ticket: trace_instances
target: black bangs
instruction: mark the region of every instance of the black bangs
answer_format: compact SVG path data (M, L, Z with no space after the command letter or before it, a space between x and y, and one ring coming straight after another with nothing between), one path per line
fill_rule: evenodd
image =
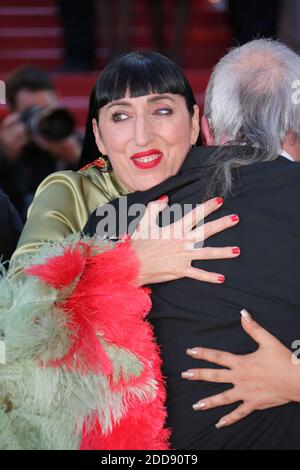
M185 98L188 109L191 114L193 113L193 107L196 102L190 85L180 68L173 62L166 57L156 52L133 52L124 54L113 61L104 69L97 82L95 88L95 107L99 109L112 101L123 98L129 89L130 97L136 97L154 93L169 93L180 94Z

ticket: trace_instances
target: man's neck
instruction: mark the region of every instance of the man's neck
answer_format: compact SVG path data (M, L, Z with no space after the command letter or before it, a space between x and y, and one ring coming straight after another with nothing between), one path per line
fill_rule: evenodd
M300 140L295 135L291 133L287 133L283 142L283 146L282 149L290 155L294 161L300 162Z
M284 145L282 149L284 151L290 156L291 156L294 161L300 162L300 150L299 146L295 145L296 146L288 145Z

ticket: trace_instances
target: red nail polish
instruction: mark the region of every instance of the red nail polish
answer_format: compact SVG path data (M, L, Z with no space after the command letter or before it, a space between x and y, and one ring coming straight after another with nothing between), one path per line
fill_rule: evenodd
M217 204L221 205L222 203L223 205L223 198L222 197L218 197L216 200Z
M162 196L157 200L163 200L168 199L168 196L166 195Z
M237 215L233 215L232 214L231 219L233 222L239 221L239 216Z
M219 282L222 283L225 281L225 276L221 275L218 277Z
M239 254L240 252L240 248L236 247L232 249L232 253L235 254Z

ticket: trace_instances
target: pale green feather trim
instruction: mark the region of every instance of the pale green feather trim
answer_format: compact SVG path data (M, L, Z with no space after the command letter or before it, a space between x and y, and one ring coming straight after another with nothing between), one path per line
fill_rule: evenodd
M0 449L79 449L83 424L93 425L93 417L96 413L104 433L110 432L126 413L128 407L136 397L144 401L150 401L156 397L157 385L154 381L139 386L128 386L112 391L107 377L100 373L81 375L77 372L70 372L64 367L55 368L39 366L39 358L46 363L50 360L62 357L69 349L69 330L65 328L66 314L54 306L59 292L43 284L33 277L25 276L18 277L5 274L4 268L0 264L0 330L4 335L6 350L6 364L0 364ZM133 377L139 377L143 369L143 365L139 358L129 351L109 343L99 335L99 340L113 363L113 383L117 383L121 377L126 381ZM78 243L79 237L73 235L61 243L48 244L40 249L33 255L23 255L22 268L42 263L48 258L63 254L63 248ZM113 244L94 238L83 237L79 239L91 244L98 253L112 248ZM17 261L20 267L20 256Z

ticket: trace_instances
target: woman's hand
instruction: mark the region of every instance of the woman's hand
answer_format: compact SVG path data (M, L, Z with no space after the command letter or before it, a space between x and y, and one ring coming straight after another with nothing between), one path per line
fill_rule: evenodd
M292 352L272 335L253 320L251 316L246 310L242 310L242 325L245 331L258 343L259 347L256 352L246 355L237 355L221 351L203 348L194 348L186 351L192 357L220 365L229 369L197 369L184 372L181 377L191 380L200 380L210 382L226 383L233 384L233 388L220 394L203 399L192 407L196 410L205 410L242 401L243 403L232 412L224 417L216 424L217 428L228 426L233 424L255 411L282 405L292 401L300 402L300 367L292 359Z
M236 225L239 221L238 215L226 216L194 228L201 220L221 207L223 203L222 198L214 198L195 208L178 221L170 225L159 227L156 221L158 214L167 207L168 196L156 201L149 203L145 212L136 230L132 236L132 245L140 261L140 273L137 282L141 285L170 281L184 277L188 277L202 281L214 283L223 283L225 278L222 274L210 272L192 267L191 264L193 260L222 259L239 257L240 249L236 247L212 248L208 247L195 249L194 245L207 239L211 236Z

